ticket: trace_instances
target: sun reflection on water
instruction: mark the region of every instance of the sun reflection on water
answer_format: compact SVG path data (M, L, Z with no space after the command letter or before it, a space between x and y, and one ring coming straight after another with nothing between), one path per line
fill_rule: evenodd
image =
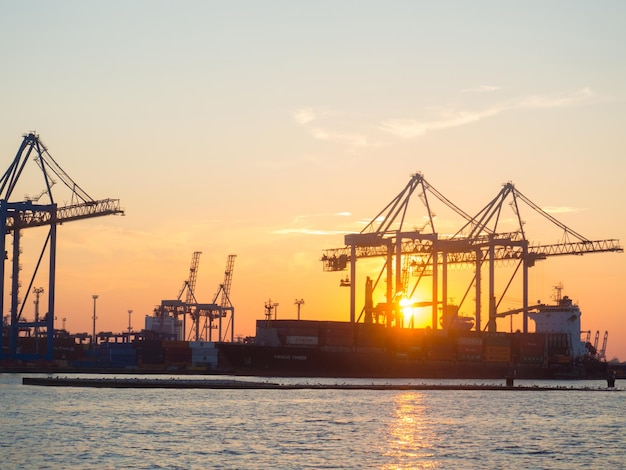
M430 421L428 408L424 401L424 395L417 392L407 392L394 395L390 418L387 424L386 434L387 448L384 455L388 458L388 463L382 468L389 469L399 469L420 468L425 469L442 467L436 459L434 452L434 446L439 438L436 434Z

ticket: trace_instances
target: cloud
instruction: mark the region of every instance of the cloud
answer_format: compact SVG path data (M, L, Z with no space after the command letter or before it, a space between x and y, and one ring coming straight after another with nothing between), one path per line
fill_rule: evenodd
M284 229L278 229L271 232L277 234L294 234L317 235L338 235L352 233L348 231L336 230L319 230L303 228L288 228Z
M326 235L341 235L354 232L354 230L346 229L334 229L330 230L317 227L324 226L337 226L336 217L344 218L353 215L349 212L340 212L332 214L330 213L306 214L296 215L290 227L275 229L270 233L277 234L283 234ZM341 225L345 224L342 220Z
M485 93L497 91L501 89L501 87L497 86L486 85L482 85L474 88L469 88L462 91L465 93Z
M553 96L530 96L519 101L516 107L523 108L537 109L556 108L579 105L597 103L605 99L597 95L589 88L587 87L570 94L564 94Z
M477 112L463 111L447 111L440 119L429 121L419 121L412 119L400 119L390 120L383 122L379 125L379 129L384 132L389 133L402 138L412 138L422 136L429 132L448 128L457 127L479 121L489 117L502 113L503 109L500 105Z
M542 208L546 213L553 214L572 213L576 213L581 211L581 209L572 207L564 207L548 206Z
M531 110L532 109L543 110L595 104L606 101L611 98L600 96L587 86L573 92L548 95L532 95L502 101L478 110L451 108L441 108L433 118L425 120L406 118L384 120L372 126L368 123L358 123L364 118L324 108L303 107L293 112L294 121L305 128L314 139L326 142L334 142L346 145L353 150L360 148L379 147L385 142L372 136L372 130L404 139L418 138L432 132L468 125L493 117L508 111L519 109ZM500 90L499 86L483 85L477 87L464 89L464 93L488 93ZM359 126L367 131L354 130Z
M485 109L476 111L456 110L446 110L440 113L440 117L427 121L421 121L413 119L392 119L381 122L378 127L381 131L403 138L408 139L423 136L429 132L462 126L483 120L513 109L553 109L581 105L595 104L607 100L593 92L590 88L586 87L571 93L558 95L530 96L498 103Z
M319 128L311 129L311 135L318 140L342 142L347 144L351 147L370 147L380 145L371 140L366 136L362 134L346 133L332 132Z
M296 123L303 125L307 124L313 121L317 118L316 113L312 108L302 108L297 110L293 113L293 117Z
M350 116L347 122L342 122L342 117L344 120L347 114L325 108L319 108L304 107L293 112L293 118L296 123L306 128L312 137L317 140L328 142L335 142L347 145L350 149L380 146L380 144L362 132L355 132L351 130L344 131L336 129L343 127L354 127L354 116ZM323 125L320 125L320 121L323 121ZM315 122L315 126L311 125Z

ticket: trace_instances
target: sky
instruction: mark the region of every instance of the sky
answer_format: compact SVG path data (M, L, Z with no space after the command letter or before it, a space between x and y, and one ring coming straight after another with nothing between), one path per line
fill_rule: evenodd
M589 240L626 239L623 203L626 135L621 128L626 117L626 4L620 1L478 2L435 1L195 1L23 2L0 0L0 156L8 168L25 134L34 130L63 169L94 199L119 198L126 215L101 217L62 225L58 229L56 303L57 327L63 318L70 332L92 332L93 294L97 294L97 331L127 330L130 309L132 327L138 330L162 299L176 299L188 276L193 253L201 250L195 298L209 304L223 281L228 254L236 254L231 295L235 310L235 336L253 335L256 319L263 319L265 302L278 303L277 318L296 318L295 299L302 299L301 316L305 319L349 320L348 290L338 286L345 273L324 273L320 259L325 249L344 247L344 234L358 232L394 198L416 172L468 214L476 214L509 182L539 206ZM530 298L548 302L557 284L581 307L583 330L609 332L607 358L626 359L626 337L620 293L626 279L624 253L601 253L549 258L530 269ZM532 242L559 243L564 233L529 215L524 229ZM23 274L39 253L35 246L40 233L24 233ZM360 280L379 271L377 260L358 262ZM465 289L460 280L448 294L458 302ZM499 323L500 329L519 328L517 318ZM37 194L44 187L34 180L24 194ZM456 223L441 215L438 223L451 228ZM425 219L417 211L412 226L419 227ZM34 307L26 304L24 316L33 317ZM511 294L510 309L522 297Z

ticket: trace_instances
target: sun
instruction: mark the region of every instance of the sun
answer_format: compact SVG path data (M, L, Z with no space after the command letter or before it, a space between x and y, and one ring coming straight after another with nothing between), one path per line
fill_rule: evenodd
M414 299L408 299L403 297L399 302L402 314L403 322L403 327L408 328L424 328L429 327L432 321L430 311L430 302L421 302Z

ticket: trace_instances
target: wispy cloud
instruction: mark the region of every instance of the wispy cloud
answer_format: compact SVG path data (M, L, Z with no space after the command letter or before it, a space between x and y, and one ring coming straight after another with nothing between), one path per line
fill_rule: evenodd
M484 109L475 111L467 110L445 110L438 116L431 120L422 121L414 119L392 119L381 122L378 127L381 131L406 139L423 136L429 132L461 126L480 121L514 109L550 109L593 104L607 100L587 87L571 93L556 95L541 95L524 97L514 100L510 100L495 104Z
M546 108L558 108L581 105L594 104L605 100L606 98L600 96L593 92L588 86L572 93L550 96L530 96L522 99L512 105L511 109L516 107L523 108L539 109Z
M320 141L341 143L354 150L359 148L378 147L383 145L384 140L376 137L376 132L407 139L417 138L433 132L467 125L497 116L505 112L520 109L535 109L540 110L589 105L607 101L611 98L597 94L588 86L572 92L548 95L529 95L497 102L480 109L473 109L454 107L441 108L429 119L400 118L384 120L373 125L363 122L363 118L323 107L319 108L305 107L295 110L292 114L294 122L306 129L312 137ZM501 90L501 87L493 85L482 85L461 90L465 93L477 93L486 94Z
M380 145L365 135L361 134L332 132L319 128L315 128L310 130L312 136L317 139L323 141L329 141L342 142L352 147L370 147Z
M464 125L479 121L498 114L505 110L500 105L480 111L447 111L438 119L430 121L420 121L412 119L394 119L385 121L380 124L379 129L385 132L404 138L412 138L422 136L431 131L440 130Z
M270 233L286 235L284 234L321 235L340 235L354 232L354 229L348 228L338 228L328 229L325 227L330 227L345 226L345 221L338 222L337 218L347 219L352 215L350 212L339 212L335 213L303 214L295 216L292 223L287 227L274 229Z
M350 233L349 231L341 230L319 230L303 228L288 228L282 229L273 230L272 233L285 235L286 234L293 234L316 235L338 235Z
M486 93L498 91L502 88L498 86L486 85L476 87L472 88L468 88L462 91L465 93Z
M562 207L552 206L548 206L542 208L544 211L550 214L576 213L581 211L583 209L572 207L568 207L564 206Z
M297 124L306 128L312 137L317 140L329 142L336 142L346 145L352 149L378 146L381 144L365 133L361 132L337 130L342 127L353 127L354 123L351 118L348 124L342 123L338 117L345 117L346 113L342 113L325 108L319 108L305 107L295 110L292 114L293 119Z
M316 119L316 111L311 108L302 108L297 110L293 112L293 117L296 123L303 125L310 123Z

